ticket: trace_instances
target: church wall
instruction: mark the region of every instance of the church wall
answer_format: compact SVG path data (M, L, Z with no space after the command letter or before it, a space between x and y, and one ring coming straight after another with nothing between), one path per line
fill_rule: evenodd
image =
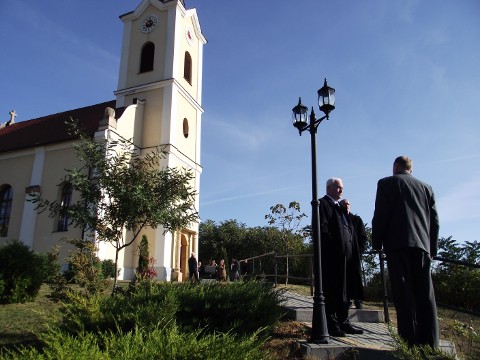
M120 118L117 119L117 124L116 129L112 129L113 132L117 133L124 138L128 140L132 140L136 147L141 147L142 128L143 122L143 111L144 107L143 103L138 103L127 107Z
M80 166L80 162L76 159L74 151L70 144L65 143L60 146L51 147L46 149L42 179L40 184L43 197L51 201L56 200L60 200L60 190L59 185L65 174L64 170ZM34 241L32 246L33 250L40 252L47 252L55 245L61 245L60 258L64 260L68 254L68 250L74 247L62 241L67 238L82 238L82 231L72 225L69 226L69 230L61 232L56 231L56 221L59 219L49 217L48 212L44 212L37 215L34 237ZM74 192L72 195L72 202L77 201L79 195Z
M199 163L198 155L196 145L197 140L196 133L201 130L197 128L197 119L198 113L183 96L179 95L177 100L178 102L177 114L173 120L175 128L172 129L172 137L174 142L181 150L184 155L196 162ZM185 136L184 121L186 118L188 125L188 137Z
M72 248L60 240L66 237L81 237L81 231L72 227L68 232L55 232L56 219L49 218L48 211L38 214L33 205L27 202L28 197L25 190L31 186L39 186L44 198L52 201L58 199L59 194L58 185L65 174L64 169L72 165L73 150L64 144L60 144L44 148L22 150L9 154L1 154L0 159L0 166L2 170L0 177L0 184L9 183L13 189L13 197L8 236L0 239L0 244L8 240L19 240L29 246L35 251L43 253L50 251L53 246L60 243L62 247L60 257L62 262L67 255L67 250ZM34 164L37 156L45 156L45 160L39 169ZM32 211L31 223L21 223L31 218L25 212ZM36 170L36 174L31 173Z
M30 185L31 173L35 155L32 151L24 151L13 154L0 155L0 186L7 184L11 186L13 191L13 196L10 220L7 237L0 237L0 245L10 240L20 240L20 229L24 206L25 198L25 189Z
M162 141L164 137L164 130L162 127L162 120L165 115L164 110L168 109L163 106L164 101L160 101L157 99L163 99L165 94L165 88L159 88L149 92L148 94L144 94L145 102L142 143L144 148L148 148L168 143L168 141Z

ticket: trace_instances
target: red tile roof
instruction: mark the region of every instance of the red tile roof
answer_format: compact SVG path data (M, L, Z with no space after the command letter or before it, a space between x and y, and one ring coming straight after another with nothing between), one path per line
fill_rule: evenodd
M99 122L104 116L105 108L108 107L115 108L116 100L106 102L102 103L34 119L14 123L6 127L0 129L0 153L60 142L72 139L73 137L67 133L65 121L71 117L80 121L83 125L86 132L92 136L98 130ZM117 119L122 115L125 108L120 108L115 110L115 116Z

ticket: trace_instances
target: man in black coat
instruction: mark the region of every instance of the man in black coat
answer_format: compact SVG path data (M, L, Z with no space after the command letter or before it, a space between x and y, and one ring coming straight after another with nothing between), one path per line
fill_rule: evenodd
M378 181L374 215L372 222L372 243L374 251L383 249L387 257L387 264L392 287L392 293L397 313L398 333L410 346L427 344L434 348L438 347L439 337L437 313L430 268L431 258L437 254L439 226L439 222L433 190L428 184L422 182L411 175L412 169L412 160L405 156L400 156L395 159L393 167L393 175Z
M325 307L327 326L330 335L336 337L344 337L345 333L352 334L362 334L363 331L352 326L348 320L349 300L347 294L347 265L354 257L353 234L353 230L348 221L346 212L342 211L338 202L343 192L343 183L341 179L337 178L330 178L326 184L326 195L319 200L321 243L322 277L323 289L325 300Z
M352 260L347 263L347 295L348 299L354 300L355 306L358 310L362 308L362 300L364 300L364 291L362 277L362 255L365 250L367 242L367 237L364 223L361 217L355 214L351 213L350 208L352 208L348 199L342 199L340 202L341 209L348 214L348 219L352 227L353 243L353 253Z
M195 282L199 282L198 265L197 260L194 252L192 252L190 258L188 259L189 279L190 281L194 281L191 279L193 278Z

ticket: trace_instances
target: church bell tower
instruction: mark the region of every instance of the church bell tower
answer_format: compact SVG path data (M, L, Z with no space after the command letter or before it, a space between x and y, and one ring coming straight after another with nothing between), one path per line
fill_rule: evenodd
M195 9L186 10L184 0L143 0L134 11L119 16L124 25L118 85L115 92L117 107L125 107L135 112L135 117L133 143L145 152L157 146L166 147L168 154L161 166L186 168L194 174L192 186L197 192L196 206L197 210L201 170L200 159L201 119L203 111L202 106L202 74L203 46L207 42L202 33ZM191 252L198 252L198 224L193 224L187 229L180 229L173 234L169 233L163 234L163 228L147 229L145 233L149 239L150 254L156 261L157 277L163 280L181 280L187 277L187 260ZM124 258L126 277L136 266L135 255L126 253Z

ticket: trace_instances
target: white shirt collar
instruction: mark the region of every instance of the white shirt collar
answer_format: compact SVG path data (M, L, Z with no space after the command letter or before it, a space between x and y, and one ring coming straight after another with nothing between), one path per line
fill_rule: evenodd
M327 197L331 199L331 200L334 204L339 205L339 201L333 199L330 195L326 194Z

